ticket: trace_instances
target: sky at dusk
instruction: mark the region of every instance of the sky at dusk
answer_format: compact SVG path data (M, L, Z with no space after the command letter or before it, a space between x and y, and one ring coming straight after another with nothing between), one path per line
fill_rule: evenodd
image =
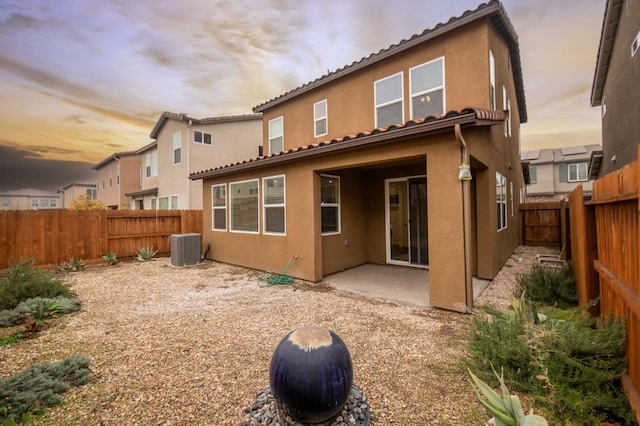
M0 0L0 191L27 188L54 190L70 181L94 176L91 167L114 152L135 150L150 142L149 134L163 111L183 112L197 118L250 113L253 107L332 71L479 6L479 0L334 0L312 1L288 0L139 0L65 0ZM528 119L522 127L522 150L601 142L599 109L590 107L589 100L606 0L503 0L503 4L519 37Z

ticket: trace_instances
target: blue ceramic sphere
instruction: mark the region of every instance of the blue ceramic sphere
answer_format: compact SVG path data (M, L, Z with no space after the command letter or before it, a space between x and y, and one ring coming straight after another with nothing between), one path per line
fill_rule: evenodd
M317 423L325 421L339 413L344 406L352 389L353 381L353 369L351 357L347 347L340 337L330 330L318 327L304 327L288 333L277 346L273 355L270 366L270 380L271 390L279 410L298 422L307 423Z

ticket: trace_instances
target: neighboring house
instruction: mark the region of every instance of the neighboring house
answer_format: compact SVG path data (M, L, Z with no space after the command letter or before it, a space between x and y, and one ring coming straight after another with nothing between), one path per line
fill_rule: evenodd
M97 183L96 179L91 179L75 182L71 182L59 188L58 192L60 195L62 203L60 207L63 208L69 208L72 202L77 199L82 195L86 195L92 199L97 199Z
M129 201L125 195L129 192L141 190L141 161L142 156L132 150L127 152L118 152L109 156L94 166L93 168L97 173L97 200L103 202L111 209L129 208Z
M196 119L185 114L163 112L150 135L154 141L135 152L142 157L141 187L137 190L129 192L125 195L131 200L131 209L202 209L202 181L189 180L190 173L208 167L231 163L259 154L262 148L261 135L261 114L253 114Z
M589 172L591 178L603 176L635 160L637 156L637 147L640 141L640 0L607 0L591 94L591 106L601 106L602 124L602 153L594 153Z
M522 152L521 157L524 167L528 167L529 182L526 188L526 202L543 201L558 201L562 199L568 199L569 195L578 184L582 184L584 196L591 197L593 180L589 177L588 170L590 159L594 152L601 152L601 145L586 145L557 148L552 148Z
M203 181L204 241L211 242L210 259L265 270L279 272L293 258L287 274L315 282L330 274L366 263L398 265L429 269L430 305L463 312L473 306L472 277L492 279L518 245L518 208L524 185L519 153L520 125L527 117L517 36L500 2L494 1L321 77L254 108L254 112L263 113L264 156L195 173L190 178ZM470 164L473 180L459 180L459 170L462 162Z
M19 189L21 190L7 191L0 193L0 206L2 210L23 210L54 209L63 207L58 193L39 190L37 189Z

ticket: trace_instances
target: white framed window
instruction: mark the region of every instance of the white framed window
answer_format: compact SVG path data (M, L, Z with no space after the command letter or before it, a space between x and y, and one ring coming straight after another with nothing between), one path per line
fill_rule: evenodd
M603 96L601 104L601 117L603 117L605 116L607 111L606 102L606 96Z
M43 200L40 200L40 207L46 208L49 207L49 200L45 199L41 199Z
M507 198L506 179L503 175L496 171L496 202L497 226L497 230L500 231L507 228Z
M33 199L31 205L32 203L32 209L36 209L37 211L39 203L37 199Z
M340 177L328 175L320 175L321 195L321 231L322 235L331 235L340 233Z
M576 163L568 165L568 182L573 182L588 181L588 163Z
M314 104L314 137L322 136L328 134L328 122L327 99L321 101Z
M181 133L182 132L178 131L173 134L173 165L181 163Z
M9 208L11 204L9 199L3 199L2 202L2 207L5 208Z
M270 120L268 124L269 136L269 154L273 154L281 152L284 150L283 129L283 117L281 116L274 119Z
M502 89L502 104L503 110L507 110L507 93L506 88L503 84ZM509 136L508 135L508 116L507 118L503 124L503 132L505 137Z
M230 230L234 232L259 233L259 181L257 179L243 181L233 182L229 184L230 223Z
M120 185L120 167L119 163L116 167L116 184L119 185Z
M53 199L51 200L50 201L50 207L52 208L56 208L57 206L57 200Z
M376 122L375 127L380 128L384 128L394 124L402 123L404 115L403 88L403 72L398 73L378 80L374 83L375 101L375 114Z
M511 104L510 99L507 99L507 136L511 137L512 127L512 119Z
M511 217L514 217L514 197L513 182L509 182L510 192L510 203L511 213Z
M194 144L195 143L212 146L213 136L212 134L207 132L199 131L194 130L193 137Z
M156 210L158 207L157 198L153 197L155 198L151 198L150 202L151 208L151 210Z
M158 209L161 210L177 210L178 208L178 197L177 195L174 195L170 196L160 197L158 200ZM153 198L152 200L152 207L153 205Z
M157 150L153 151L145 155L145 176L148 178L157 176L158 172L158 163ZM104 181L103 183L103 189L104 187Z
M536 184L537 182L537 167L535 166L529 166L529 175L530 179L529 180L530 184Z
M634 57L637 52L640 48L640 30L634 39L631 45L631 57Z
M227 207L226 184L220 184L211 186L212 192L212 230L217 231L227 231L227 218L226 220Z
M284 235L286 231L285 187L285 175L281 175L263 178L263 230L264 234Z
M489 62L490 94L490 108L496 110L496 79L495 60L494 56L491 50L489 50Z
M422 119L430 115L435 115L444 114L445 110L444 56L409 69L410 83L411 107L411 119Z

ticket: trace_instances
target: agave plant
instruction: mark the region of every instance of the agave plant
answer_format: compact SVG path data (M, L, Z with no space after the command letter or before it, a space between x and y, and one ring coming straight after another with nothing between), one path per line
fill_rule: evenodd
M499 381L502 395L500 395L484 382L468 370L478 390L474 390L480 402L489 412L493 417L486 425L505 426L545 426L549 424L544 418L538 415L530 413L525 415L518 396L510 394L504 382L503 374L498 375L494 368L494 373Z
M110 252L103 256L103 259L110 265L115 265L117 262L117 258L116 253L112 252Z
M157 253L158 252L157 250L153 250L153 247L141 247L138 252L137 257L138 260L143 261L148 261L152 260Z

